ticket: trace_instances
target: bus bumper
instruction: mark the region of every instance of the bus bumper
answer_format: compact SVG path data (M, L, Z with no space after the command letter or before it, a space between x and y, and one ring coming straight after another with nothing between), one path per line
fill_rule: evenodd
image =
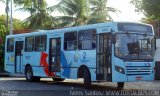
M131 76L127 76L128 82L139 81L150 81L154 80L154 74L149 74L151 75L137 75Z

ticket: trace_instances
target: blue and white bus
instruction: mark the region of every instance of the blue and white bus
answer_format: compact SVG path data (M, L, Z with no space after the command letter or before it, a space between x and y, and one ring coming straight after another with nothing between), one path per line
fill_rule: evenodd
M118 87L123 88L124 86L124 82L154 80L154 70L155 66L154 61L154 54L155 50L154 35L153 27L151 25L138 23L126 22L110 22L106 23L101 23L97 24L74 27L58 29L54 30L45 30L40 32L36 32L21 34L9 35L6 37L5 64L5 70L11 73L20 73L25 75L27 81L39 81L41 77L51 77L55 81L62 81L67 78L73 79L82 78L84 79L84 84L86 87L91 86L91 82L117 82Z

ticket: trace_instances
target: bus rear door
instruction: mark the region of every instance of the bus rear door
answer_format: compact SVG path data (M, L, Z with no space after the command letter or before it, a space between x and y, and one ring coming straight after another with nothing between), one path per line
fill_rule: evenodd
M23 45L23 41L16 41L15 48L15 73L22 73L22 58L23 54L22 56Z
M61 38L51 38L50 40L49 55L49 69L50 73L53 72L57 73L56 74L56 75L59 74L58 76L60 76L61 67L60 62L61 47Z

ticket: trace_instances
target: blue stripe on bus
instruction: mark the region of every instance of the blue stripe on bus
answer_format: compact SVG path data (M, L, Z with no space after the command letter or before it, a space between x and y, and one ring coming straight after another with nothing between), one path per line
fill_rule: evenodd
M68 77L69 79L70 75L70 71L71 63L69 64L68 65L67 60L63 52L61 50L61 63L63 68L64 70L62 74L64 77ZM68 67L66 68L63 67Z

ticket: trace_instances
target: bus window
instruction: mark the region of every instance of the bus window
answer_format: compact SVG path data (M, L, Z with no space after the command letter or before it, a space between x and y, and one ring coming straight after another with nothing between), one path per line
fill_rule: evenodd
M14 38L11 38L7 40L7 52L13 52L14 50Z
M64 35L64 50L76 50L77 48L77 32L76 31L74 32L65 33Z
M79 46L78 44L79 49L84 50L89 50L97 48L96 47L96 30L82 30L84 31L80 31L79 34Z
M46 50L46 39L47 41L46 37L47 39L46 35L42 35L40 36L35 36L35 51L38 52L42 52Z
M26 37L25 44L25 52L32 52L34 47L34 37L32 36L30 37Z

